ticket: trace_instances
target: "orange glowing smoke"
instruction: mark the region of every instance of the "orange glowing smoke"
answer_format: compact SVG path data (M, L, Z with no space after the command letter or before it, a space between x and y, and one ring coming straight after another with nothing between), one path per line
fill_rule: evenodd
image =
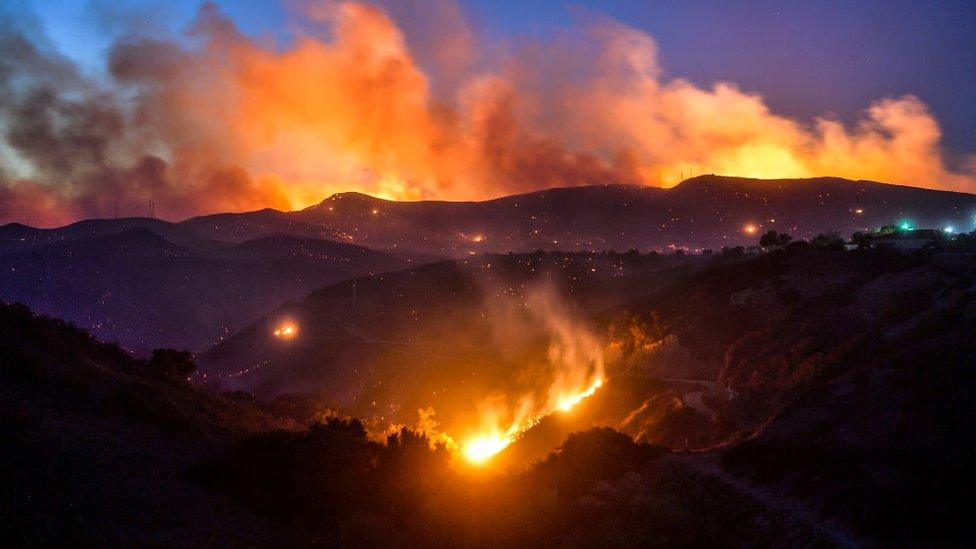
M550 340L545 364L536 368L544 374L535 376L542 391L526 391L514 400L502 396L485 400L481 405L479 427L461 445L461 453L470 462L476 464L484 463L507 447L547 416L557 412L568 412L582 401L596 393L606 382L603 348L599 340L586 325L573 315L559 297L558 291L548 285L529 287L524 294L525 308L529 315L528 321L542 328Z
M451 0L404 0L380 6L357 2L307 1L298 15L315 27L284 48L245 37L211 4L205 4L191 30L196 46L130 37L113 49L110 64L120 95L134 98L123 127L106 158L122 158L112 192L101 192L85 171L70 185L54 185L66 177L63 169L46 180L14 166L3 166L9 181L0 183L0 198L14 203L19 195L43 197L36 204L81 204L105 215L116 195L155 198L161 212L171 217L207 211L304 207L334 192L355 190L390 199L480 199L541 188L614 182L672 186L685 177L702 173L785 178L827 175L894 182L937 188L976 191L976 159L955 171L943 164L940 126L921 99L910 95L882 99L870 105L853 125L827 116L806 123L773 113L760 96L723 81L707 88L661 74L656 41L649 34L611 19L596 17L546 43L510 44L503 48L483 48Z
M826 117L808 125L772 113L760 97L723 82L705 90L681 79L662 79L656 43L648 34L607 18L545 47L515 47L517 55L501 60L494 71L468 73L440 96L434 93L435 82L411 51L405 31L382 9L353 1L314 3L311 16L329 27L334 38L328 42L306 37L284 52L272 52L213 21L204 26L209 45L199 55L219 80L196 91L183 83L170 91L193 103L192 114L218 113L205 123L218 132L226 162L241 166L268 189L280 188L290 206L304 206L334 191L358 190L393 199L433 198L478 199L543 187L618 182L673 186L684 176L706 173L759 177L845 176L939 187L976 189L973 173L952 173L942 165L939 127L924 104L913 96L885 99L872 105L852 128ZM462 21L446 32L470 33Z

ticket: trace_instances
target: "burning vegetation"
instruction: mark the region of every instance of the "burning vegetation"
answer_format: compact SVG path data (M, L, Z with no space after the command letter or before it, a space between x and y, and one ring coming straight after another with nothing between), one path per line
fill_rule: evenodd
M462 455L472 463L484 463L507 447L546 417L557 412L568 412L584 399L591 396L603 385L605 378L603 350L600 340L571 314L556 290L548 286L536 286L525 291L525 306L530 322L537 322L544 327L549 342L542 380L549 380L542 391L532 390L513 400L504 395L483 402L480 408L480 431L465 440L461 447ZM512 409L505 409L505 404L512 404Z
M298 335L298 328L296 324L292 322L284 322L280 324L273 330L272 335L276 338L285 340L292 339Z

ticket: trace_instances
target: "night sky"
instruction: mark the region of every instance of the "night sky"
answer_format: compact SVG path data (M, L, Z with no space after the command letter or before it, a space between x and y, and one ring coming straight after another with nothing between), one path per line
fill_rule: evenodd
M663 65L670 75L688 78L703 86L723 79L737 83L745 90L761 93L776 112L791 116L810 117L830 112L849 120L876 98L912 93L928 104L942 125L948 153L969 153L976 149L976 58L976 2L884 0L840 1L762 1L728 2L719 0L673 1L619 1L613 2L545 0L460 0L471 24L485 35L499 37L545 35L600 12L651 33L659 42ZM104 50L124 23L180 30L194 17L200 2L193 0L102 2L87 0L31 0L27 3L57 47L95 71L102 65ZM257 37L273 36L282 44L287 44L294 21L285 6L290 2L270 1L218 2L244 32Z

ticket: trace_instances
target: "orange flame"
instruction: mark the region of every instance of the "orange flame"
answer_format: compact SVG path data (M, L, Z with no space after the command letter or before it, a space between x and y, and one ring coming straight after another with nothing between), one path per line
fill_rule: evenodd
M549 379L543 400L532 392L522 395L516 407L508 409L506 399L482 402L481 428L478 433L470 436L461 446L462 455L472 464L482 464L506 448L547 416L558 412L565 413L596 393L606 382L602 347L597 337L583 324L577 321L561 301L555 289L547 286L530 287L526 292L525 300L532 322L540 324L550 337L547 360Z
M603 378L596 378L588 388L577 393L564 396L558 399L558 403L554 409L546 409L530 417L516 421L502 433L495 431L474 436L463 445L462 452L465 458L475 464L483 464L509 446L527 431L536 425L545 417L557 411L567 412L585 399L593 395L604 383Z
M278 326L272 333L274 337L281 339L290 339L294 338L297 334L298 329L296 325L290 322L286 322Z

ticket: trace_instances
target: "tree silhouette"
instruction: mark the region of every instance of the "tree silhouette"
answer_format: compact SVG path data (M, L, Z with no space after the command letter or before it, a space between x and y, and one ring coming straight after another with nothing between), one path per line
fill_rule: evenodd
M759 244L762 248L769 249L780 249L785 247L793 240L792 236L786 233L778 233L775 231L771 230L761 236Z
M858 231L851 236L851 242L855 244L858 250L867 250L873 247L873 242L874 238L872 234Z
M157 374L169 377L177 377L182 378L190 376L196 371L197 367L190 352L186 351L179 351L171 349L155 349L152 354L151 358L146 362L147 369Z
M835 233L826 234L822 233L814 237L811 241L811 245L815 250L824 251L843 251L845 248L845 242Z

